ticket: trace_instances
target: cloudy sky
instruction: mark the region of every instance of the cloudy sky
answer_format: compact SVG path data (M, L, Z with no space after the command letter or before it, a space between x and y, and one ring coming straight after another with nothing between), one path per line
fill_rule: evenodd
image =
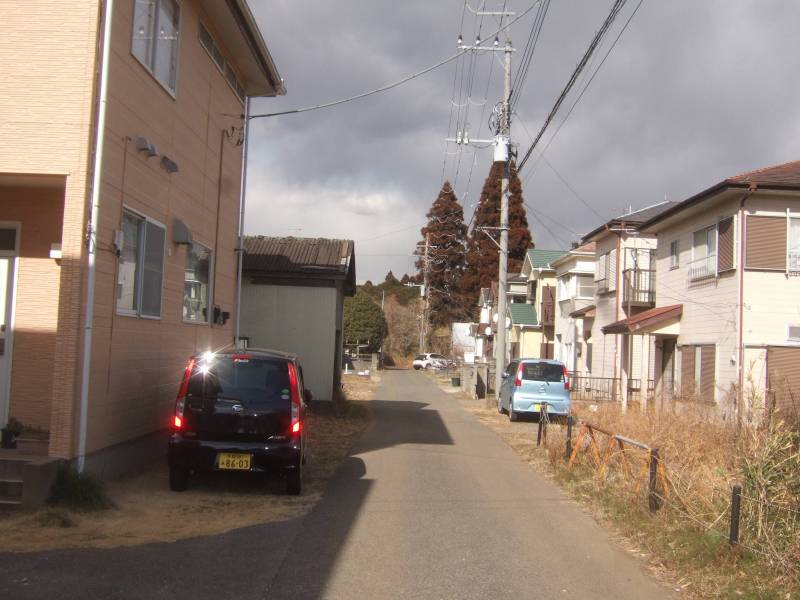
M645 0L579 103L551 142L570 106L639 2L630 0L538 146L546 160L535 153L521 174L533 240L539 248L564 248L605 219L668 199L680 200L740 172L800 158L800 59L796 31L800 8L795 0ZM413 273L412 253L429 209L446 177L453 183L469 221L491 162L491 150L445 144L444 139L465 128L473 138L491 137L486 118L502 93L501 67L488 51L475 57L466 56L395 89L332 108L253 121L248 175L246 233L355 239L358 280L382 280L388 270ZM255 100L253 113L272 112L320 104L377 88L430 66L455 53L458 33L467 41L497 30L497 20L473 16L460 0L248 0L288 89L286 97ZM552 0L514 116L512 138L524 153L612 5L611 0ZM535 8L511 27L515 72L536 13ZM507 9L521 13L535 3L531 0L507 0ZM485 0L486 10L499 10L504 2Z

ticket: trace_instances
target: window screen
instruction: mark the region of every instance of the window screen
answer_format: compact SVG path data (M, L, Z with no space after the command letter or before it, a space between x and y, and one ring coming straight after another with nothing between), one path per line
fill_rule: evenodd
M0 228L0 251L8 251L12 252L16 250L16 235L17 233L16 228Z
M131 50L135 57L146 66L158 81L172 92L176 91L177 67L178 60L180 7L175 0L134 1L133 33Z
M148 221L145 228L146 234L143 262L142 283L142 293L141 314L149 316L160 316L161 310L161 295L163 276L163 266L165 243L165 234L164 229L153 223Z

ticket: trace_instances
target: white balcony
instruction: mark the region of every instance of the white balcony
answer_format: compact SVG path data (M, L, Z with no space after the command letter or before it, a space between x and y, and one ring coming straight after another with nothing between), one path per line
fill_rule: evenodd
M688 275L690 281L694 281L709 278L716 277L717 273L717 255L714 253L702 258L695 259L688 264Z

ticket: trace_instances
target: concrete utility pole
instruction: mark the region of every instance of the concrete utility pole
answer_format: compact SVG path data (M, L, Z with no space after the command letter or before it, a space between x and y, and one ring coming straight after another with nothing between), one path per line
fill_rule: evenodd
M506 360L506 331L507 271L508 241L508 193L510 177L510 134L511 54L515 51L508 38L503 48L499 48L499 40L496 36L493 46L482 46L480 39L472 46L463 45L460 34L458 48L463 50L503 52L505 57L504 64L504 92L499 112L495 108L495 124L496 134L493 140L470 139L467 131L457 131L457 137L446 140L460 144L469 144L470 142L480 144L490 143L494 145L494 162L504 162L504 169L501 184L501 204L500 227L481 228L499 248L498 307L497 332L495 339L495 391L498 395ZM516 14L512 12L487 12L475 11L470 8L473 13L479 16L489 15L502 17L511 17ZM500 244L486 230L500 230Z
M497 331L495 349L495 391L498 396L502 380L502 376L506 361L506 312L508 277L507 271L508 247L508 195L510 176L510 129L511 55L512 50L510 40L506 40L504 51L505 56L504 67L504 94L497 143L495 147L495 162L504 161L504 169L501 184L500 243L498 286L498 312Z
M429 304L429 258L430 234L426 232L424 259L423 258L424 266L424 279L423 283L422 294L424 297L424 301L420 335L420 353L425 353L426 349L425 340L426 342L426 333L428 320Z

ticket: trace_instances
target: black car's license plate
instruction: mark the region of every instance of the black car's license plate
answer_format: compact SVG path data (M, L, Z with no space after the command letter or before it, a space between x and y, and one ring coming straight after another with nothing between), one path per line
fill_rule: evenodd
M218 458L218 468L222 470L250 470L251 466L251 454L229 453L219 453Z

